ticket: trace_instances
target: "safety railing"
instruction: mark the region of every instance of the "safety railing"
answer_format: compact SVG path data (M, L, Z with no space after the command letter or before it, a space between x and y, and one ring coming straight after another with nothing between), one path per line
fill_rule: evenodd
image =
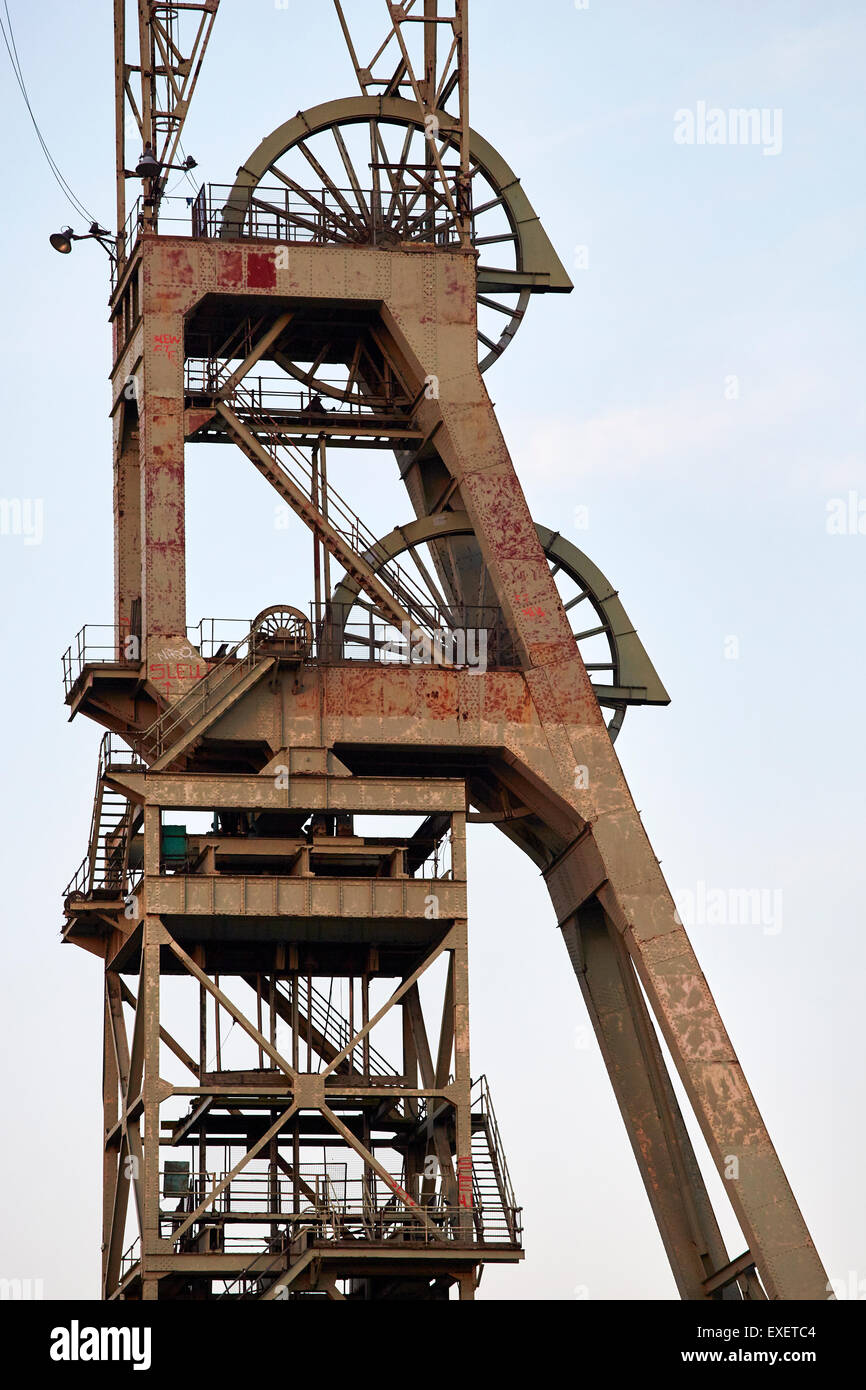
M450 606L445 610L424 593L404 567L392 562L377 571L397 598L419 617L418 627L403 633L377 616L366 598L350 604L321 603L308 605L315 638L309 659L321 662L362 661L410 665L431 664L474 667L512 668L521 665L500 608L492 605ZM207 701L221 682L210 679L220 667L226 676L239 662L254 658L249 619L207 618L186 629L190 645L212 668L181 703L161 717L163 730L183 721L195 701ZM84 626L62 656L64 690L68 697L87 667L106 667L134 671L142 667L138 649L128 644L139 641L121 626L90 624ZM358 518L347 512L341 530L354 548L375 564L377 546ZM136 742L137 754L142 756L160 721L156 721Z
M220 660L227 655L230 648L236 649L243 646L244 639L249 635L251 624L250 619L207 618L200 621L198 625L187 627L188 640L202 658L209 662Z
M388 1183L376 1173L362 1177L336 1176L301 1165L297 1186L293 1177L263 1173L240 1173L209 1202L204 1224L214 1223L285 1224L293 1239L306 1230L321 1240L362 1239L385 1241L396 1238L426 1241L464 1238L467 1208L444 1202L440 1189L424 1202L419 1191L414 1197L404 1189L402 1176L392 1175ZM177 1191L177 1173L161 1174L161 1223L170 1237L171 1228L183 1226L190 1212L209 1197L229 1175L225 1171L190 1172L186 1194ZM490 1203L485 1240L511 1241L510 1230L496 1203ZM272 1249L266 1238L248 1235L222 1236L223 1249L233 1238L238 1249L246 1238ZM174 1210L164 1204L178 1199ZM417 1214L423 1212L433 1229Z
M313 1025L325 1047L338 1056L348 1045L359 1029L350 1027L349 1021L333 1006L332 1001L314 987L306 977L300 976L298 980L298 1008L300 1016L309 1020ZM351 1051L347 1060L351 1070L363 1075L392 1078L399 1074L399 1070L378 1052L367 1039L366 1047L363 1041ZM292 1002L292 982L285 985L277 982L277 993L282 996L291 1008Z
M103 736L101 747L101 755L105 771L137 771L146 770L146 765L128 742L115 733L109 732Z
M305 386L288 378L248 374L243 379L246 397L229 393L226 398L241 419L269 412L275 419L284 415L313 428L356 423L359 427L386 417L392 425L396 411L408 412L412 402L405 398L365 395L362 399L350 392L346 382L318 379L318 386ZM221 394L240 358L188 358L185 365L185 389L187 396L212 400ZM407 417L398 416L398 422L408 427L412 422ZM318 388L326 388L326 400Z
M492 605L449 606L446 611L436 606L437 623L431 628L411 624L401 630L379 618L365 599L353 604L324 603L309 606L315 639L311 659L325 663L361 661L386 665L457 667L477 670L518 668L521 663L505 623L502 609Z
M519 1220L520 1210L516 1204L513 1188L486 1077L482 1075L473 1084L471 1095L471 1110L474 1122L477 1116L482 1122L482 1134L485 1139L491 1174L494 1178L500 1197L502 1216L502 1222L494 1222L494 1229L506 1229L510 1239L518 1240L520 1231ZM486 1200L482 1200L480 1204L482 1215L489 1205ZM476 1156L476 1149L473 1142L473 1164ZM483 1149L480 1156L484 1158Z
M120 1269L121 1282L140 1261L141 1255L141 1239L140 1236L134 1240L123 1254L121 1258Z
M140 643L128 627L104 624L88 624L81 628L61 658L62 662L65 694L69 695L87 666L111 666L134 669L140 666Z
M164 195L152 226L162 234L196 238L246 239L321 245L394 243L394 237L439 246L460 245L459 234L450 210L440 202L431 210L426 205L418 189L393 189L387 184L377 190L336 189L292 190L282 186L259 186L246 188L210 183L202 185L196 194ZM125 225L125 260L131 254L144 223L144 202L140 196L131 207Z
M439 203L432 211L419 203L419 189L393 189L388 185L376 190L325 188L316 191L265 186L242 189L227 185L203 184L191 208L192 235L197 238L253 239L317 244L377 244L385 238L392 242L395 237L442 246L459 245L460 237L450 210Z
M151 762L160 758L184 730L199 722L215 706L235 680L240 680L256 663L256 635L254 630L247 632L209 671L187 694L167 710L133 741L133 747L138 755Z
M322 486L322 480L311 461L289 443L280 443L280 424L265 411L259 411L256 396L242 383L226 402L235 409L239 406L246 412L247 424L262 444L262 436L269 441L263 445L275 468L284 474L305 497L312 497L332 530L358 555L376 569L376 576L406 610L424 627L435 627L439 620L438 606L403 567L392 560L383 563L378 539L332 485Z
M128 745L114 733L107 732L101 741L98 757L96 783L87 853L64 891L64 899L89 896L97 889L124 893L126 889L130 840L139 814L138 809L124 797L106 788L104 778L109 771L141 771L147 766Z
M435 664L477 668L485 664L494 669L513 669L521 664L505 622L503 610L495 605L450 605L446 611L436 608L442 625L432 631L411 627L408 635L379 617L364 598L352 603L309 603L308 608L314 637L308 659L321 664L357 661L401 665ZM252 626L249 619L208 618L188 630L189 642L207 662L220 661L234 648L242 648Z

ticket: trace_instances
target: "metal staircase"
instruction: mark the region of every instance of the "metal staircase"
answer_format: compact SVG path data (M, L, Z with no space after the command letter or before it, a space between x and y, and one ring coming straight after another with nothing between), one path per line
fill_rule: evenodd
M319 1041L312 1044L326 1062L330 1062L345 1049L358 1029L352 1029L348 1021L310 981L301 977L298 981L298 1010L309 1022L316 1031ZM372 1077L393 1078L399 1075L399 1069L382 1056L368 1041L366 1057L361 1043L345 1060L345 1071L364 1072ZM279 985L278 992L288 994Z
M520 1243L522 1230L519 1209L516 1204L486 1077L482 1076L473 1084L471 1105L472 1137L471 1147L474 1215L477 1236L481 1243Z
M357 1031L325 995L315 988L309 980L302 976L298 980L298 1011L299 1035L325 1064L329 1064L344 1051ZM338 1066L337 1070L340 1075L354 1074L396 1082L400 1075L399 1070L371 1045L368 1037L366 1044L362 1043ZM275 993L275 1004L277 1012L284 1022L291 1022L293 1001L290 985L286 986L277 981ZM254 990L257 986L256 977L247 975L245 981Z
M471 1152L472 1162L473 1216L478 1243L520 1245L522 1238L521 1209L517 1207L486 1076L482 1076L473 1083L471 1104L472 1136ZM299 1032L324 1063L330 1063L347 1047L353 1035L349 1022L311 982L302 977L298 981ZM394 1080L398 1075L396 1067L370 1045L366 1060L351 1055L337 1067L340 1074L354 1073L384 1080ZM291 1015L292 1003L291 988L276 983L277 1010L286 1021ZM247 984L255 990L257 982L255 976L245 976Z
M381 565L383 556L378 540L331 486L323 485L302 455L286 446L263 446L260 434L274 440L279 434L279 424L261 410L256 398L243 387L236 387L230 400L244 400L244 413L250 428L221 401L217 405L234 440L295 511L312 527L345 571L371 598L374 606L386 621L431 633L451 626L451 620L404 569L392 561ZM171 706L134 740L134 750L154 771L168 768L271 668L274 660L258 650L256 629L252 630L224 655L188 693ZM321 488L321 501L315 500L316 487Z
M428 631L449 626L449 618L403 567L390 560L386 564L376 537L333 487L325 483L296 447L280 442L281 424L265 410L259 398L245 386L238 384L227 398L217 402L217 409L231 437L282 497L320 539L349 576L362 586L386 620L400 627L405 622Z
M199 680L188 693L165 711L135 740L133 746L137 755L149 765L151 770L161 770L171 765L226 711L273 666L273 658L259 657L256 647L256 634L254 629L243 638Z
M111 733L105 733L100 745L93 808L87 854L65 890L64 897L77 896L91 897L95 893L108 893L114 896L125 895L127 887L130 842L140 820L140 809L106 784L106 774L112 767L139 768L143 766L134 751L119 745Z

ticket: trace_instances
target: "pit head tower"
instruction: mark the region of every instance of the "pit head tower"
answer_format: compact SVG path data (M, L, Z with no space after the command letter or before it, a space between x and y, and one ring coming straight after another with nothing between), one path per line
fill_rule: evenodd
M486 1078L470 1049L466 824L491 823L544 874L567 965L577 976L680 1295L686 1299L825 1298L826 1276L636 811L613 745L629 706L667 704L668 696L611 582L563 533L531 517L484 381L539 294L567 294L571 282L514 170L469 122L468 0L334 5L360 90L291 117L245 157L233 179L171 199L169 172L193 169L181 136L220 2L176 4L116 1L117 237L112 287L115 567L113 622L83 629L64 657L67 704L103 727L88 853L65 893L65 938L95 954L104 967L104 1298L383 1299L473 1297L486 1264L522 1260L522 1223ZM184 456L188 441L230 446L274 488L310 557L308 593L276 593L266 610L238 622L192 619L186 609ZM405 483L406 504L384 536L364 524L362 498L341 495L328 477L336 450L377 451L376 466ZM742 1230L741 1248L727 1251L661 1049L663 1038ZM358 20L377 9L382 41L367 53ZM519 961L509 1007L519 1019Z

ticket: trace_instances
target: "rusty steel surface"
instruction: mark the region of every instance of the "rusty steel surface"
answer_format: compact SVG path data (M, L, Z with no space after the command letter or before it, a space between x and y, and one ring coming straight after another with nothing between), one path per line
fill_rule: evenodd
M478 304L502 289L478 270L469 170L481 165L501 187L514 177L499 155L469 129L466 5L426 2L414 57L401 7L388 8L397 69L383 81L357 57L344 5L336 6L363 94L281 126L244 165L230 208L314 130L334 131L354 199L336 187L307 240L312 195L265 239L245 221L197 222L191 238L160 232L158 178L122 255L112 301L116 628L107 657L82 648L68 678L68 704L112 731L101 756L88 856L65 897L66 937L105 960L104 1298L427 1298L472 1297L484 1263L522 1259L521 1222L488 1093L470 1066L466 820L494 824L541 869L682 1299L821 1299L827 1278L633 802L612 742L626 706L668 698L611 585L586 555L532 519L483 378L488 340L479 353ZM185 586L184 451L188 440L227 439L244 452L313 536L314 620L276 603L245 634L207 649L189 636ZM328 428L395 452L415 520L373 539L327 483ZM476 670L442 646L421 662L382 660L380 632L421 632L475 603L511 660ZM434 118L439 133L401 202L394 182L410 172L380 157L374 218L342 144L345 125L366 122L379 155L378 119L424 132ZM522 296L571 286L525 195L511 191L521 273L503 286ZM727 1251L661 1050L663 1039L713 1159L725 1182L747 1253ZM160 998L167 978L187 986L184 1042L168 1027ZM156 6L140 6L142 53L165 46ZM247 381L263 363L286 378L270 402ZM347 614L357 603L371 625L350 633L368 659L346 659ZM199 4L194 53L199 64L218 5ZM226 1022L246 1048L243 1067L222 1065ZM185 109L181 100L159 135L169 164ZM340 1176L304 1158L325 1148L342 1153ZM584 657L580 643L602 635L610 645L605 662ZM440 972L435 1020L417 987ZM428 234L437 217L450 218L460 243ZM574 631L569 611L586 598L590 627ZM564 566L578 589L565 603L555 578ZM153 117L153 95L145 76L141 131ZM187 830L186 817L212 812L211 829ZM333 420L320 412L319 389L331 392ZM371 816L388 816L383 834L370 834ZM125 35L118 19L118 66L123 71ZM393 1061L379 1053L384 1020Z

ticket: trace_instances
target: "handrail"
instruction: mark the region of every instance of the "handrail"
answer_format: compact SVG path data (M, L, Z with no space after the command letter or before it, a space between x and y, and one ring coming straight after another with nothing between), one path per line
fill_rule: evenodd
M514 1193L496 1118L491 1099L486 1075L481 1075L473 1085L473 1094L471 1102L471 1108L479 1107L485 1120L492 1157L497 1166L506 1206L513 1211L517 1210Z
M100 743L98 758L96 783L88 847L89 869L87 887L87 896L91 895L93 891L103 795L103 778L105 766L105 760L109 745L109 733L105 733Z
M304 1191L296 1205L293 1176L279 1177L274 1193L272 1176L266 1172L236 1175L230 1184L213 1197L214 1190L229 1174L211 1170L187 1173L189 1189L176 1209L160 1208L160 1222L167 1227L185 1227L190 1211L205 1196L209 1207L195 1220L230 1226L236 1219L250 1224L250 1218L260 1219L259 1224L274 1224L300 1228L318 1226L338 1238L339 1230L360 1227L369 1216L382 1234L411 1220L413 1234L422 1237L425 1231L415 1226L417 1203L404 1188L405 1174L390 1174L388 1180L377 1174L373 1196L364 1176L335 1179L326 1173L313 1173L303 1164L299 1172ZM460 1240L459 1226L466 1209L457 1204L448 1204L440 1191L422 1209ZM164 1185L165 1174L160 1170L160 1194L167 1197ZM502 1231L505 1222L492 1218L490 1225ZM194 1239L187 1230L181 1238ZM498 1214L498 1205L488 1209Z
M226 398L226 405L239 400L247 413L254 434L257 428L272 440L270 447L263 445L271 461L308 495L317 484L327 503L328 523L361 558L371 565L382 558L379 540L366 526L358 515L330 483L324 486L304 457L289 444L279 442L280 425L258 402L250 389L240 382ZM387 559L376 571L376 577L384 582L396 599L424 626L432 629L443 625L443 616L439 611L437 603L428 596L399 564ZM286 464L277 452L278 448L285 450L294 469Z
M121 1281L140 1259L141 1236L136 1236L127 1249L121 1257L120 1266L120 1277ZM136 1249L138 1247L139 1254L134 1257L133 1253Z
M391 424L399 423L409 429L413 425L410 397L395 393L389 398L372 394L360 396L347 391L344 382L317 376L315 384L306 385L293 377L250 374L242 378L262 411L266 403L283 413L303 417L304 434L315 435L319 428L336 424L375 422L386 416ZM222 393L232 374L229 364L242 360L243 347L225 344L217 357L186 359L184 386L186 395L211 400ZM321 401L321 387L330 388L327 405L316 406L314 402Z
M418 190L322 188L320 193L259 185L239 190L237 186L204 184L195 200L192 233L195 238L257 239L324 244L377 244L381 235L388 233L440 246L459 246L460 235L449 209L442 207L411 216L418 198ZM369 222L362 207L370 210Z
M328 1009L324 996L311 985L305 991L305 977L299 979L299 1009L303 1007L304 994L307 993L307 1010L309 1021L315 1025L321 1034L324 1042L336 1045L337 1053L341 1052L354 1036L345 1017L331 1005ZM370 1074L391 1077L401 1073L369 1043ZM290 1003L290 993L277 982L277 991ZM333 1025L333 1034L329 1037L330 1025ZM363 1046L363 1042L357 1046L359 1051Z
M442 207L412 216L418 193L410 189L397 194L390 188L359 190L372 215L372 226L365 225L359 206L348 218L336 195L344 195L349 204L357 195L357 189L305 190L295 195L284 187L256 185L239 193L236 185L202 184L195 198L163 193L157 227L162 234L200 239L259 240L320 245L379 243L380 237L394 228L408 240L424 242L432 246L452 248L461 243L449 209ZM144 223L144 203L141 195L131 206L124 228L124 256L119 265L112 264L112 288L116 287L139 242Z
M112 666L132 670L140 667L141 661L117 654L122 650L122 639L132 635L126 626L107 624L86 624L78 632L61 657L65 693L68 697L87 665ZM89 640L88 634L99 634L96 641ZM103 638L102 634L111 634L111 638Z
M261 1257L261 1253L254 1253L252 1258L243 1271L226 1285L222 1293L217 1296L217 1300L231 1296L230 1292L236 1285L240 1285L249 1275L253 1267ZM288 1247L285 1237L282 1245L266 1268L256 1273L254 1277L258 1283L269 1275L276 1265L282 1261ZM240 1294L243 1298L243 1290Z
M86 854L77 869L71 880L67 884L62 895L65 901L72 897L84 896L89 872L89 855Z
M128 867L130 834L139 811L129 800L120 819L108 828L103 828L104 777L112 767L138 768L144 765L131 748L117 743L116 736L109 731L104 734L100 742L97 763L97 771L87 853L64 891L64 899L74 896L90 897L95 889L100 855L100 846L109 833L113 833L120 852L119 870L114 876L109 871L108 845L103 848L103 888L118 886L124 889Z
M227 684L230 675L251 670L256 663L257 657L255 638L257 633L254 627L226 653L188 693L162 713L133 743L134 750L146 759L154 760L161 757L169 745L168 739L184 724L191 726L208 708L210 699ZM246 645L247 655L238 662L237 654Z

